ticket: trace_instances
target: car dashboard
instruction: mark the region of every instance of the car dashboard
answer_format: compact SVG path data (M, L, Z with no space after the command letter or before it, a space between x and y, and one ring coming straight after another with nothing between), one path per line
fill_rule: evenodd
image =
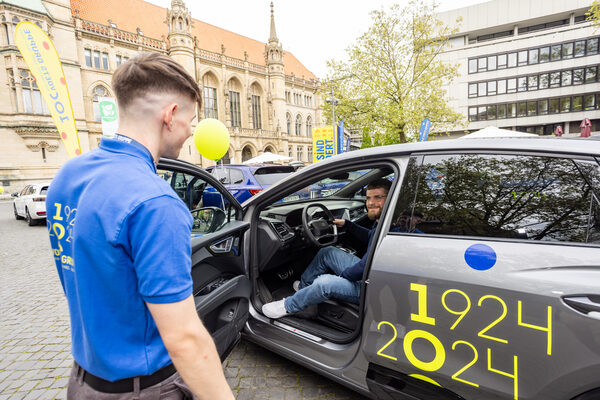
M304 202L273 206L261 212L260 219L258 226L259 270L263 271L271 269L284 264L290 257L299 252L314 246L305 236L302 221L302 213L305 206L311 203ZM318 202L328 207L335 219L347 219L353 222L358 222L364 219L367 214L363 200L346 200L329 199ZM318 208L314 208L311 213L313 218L325 217L324 211Z

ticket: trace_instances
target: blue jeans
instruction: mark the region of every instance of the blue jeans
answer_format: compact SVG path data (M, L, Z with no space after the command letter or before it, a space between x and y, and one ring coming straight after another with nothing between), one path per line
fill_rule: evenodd
M284 303L287 311L293 313L301 311L312 305L318 304L332 298L338 299L344 301L359 304L360 300L360 292L362 281L352 282L339 276L345 269L350 267L360 260L359 258L332 246L328 246L319 250L317 254L304 272L301 277L299 289L293 296L286 298Z

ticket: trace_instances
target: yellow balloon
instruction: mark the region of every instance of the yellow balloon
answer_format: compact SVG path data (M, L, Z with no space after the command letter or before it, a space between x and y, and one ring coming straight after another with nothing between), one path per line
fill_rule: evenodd
M194 130L194 143L200 154L204 157L215 161L220 159L227 153L230 142L230 137L227 127L220 121L216 119L209 118L201 120Z
M0 193L1 195L4 191L4 190L3 186L0 186Z

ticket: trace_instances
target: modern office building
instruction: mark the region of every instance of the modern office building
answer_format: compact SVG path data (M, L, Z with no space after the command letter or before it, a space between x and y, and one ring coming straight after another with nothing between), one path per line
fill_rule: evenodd
M0 50L3 66L0 70L0 182L7 192L20 190L26 182L51 179L68 158L61 140L35 82L14 43L14 29L19 22L25 20L38 24L52 39L61 59L69 89L81 145L84 152L97 147L102 135L98 97L114 96L110 85L112 74L119 65L140 52L157 52L169 55L182 64L202 87L204 101L198 117L219 118L229 129L232 144L223 161L239 163L267 151L290 156L295 160L312 162L312 127L321 125L321 117L318 79L291 53L283 49L277 36L273 8L265 9L264 20L248 22L263 24L271 30L266 42L257 41L193 18L182 0L172 0L171 7L167 9L139 0L0 0ZM190 139L184 145L179 158L204 166L213 164L199 155Z
M491 125L498 127L544 135L550 135L557 131L565 136L579 136L581 122L588 118L593 132L600 130L600 63L599 46L600 30L585 19L591 4L591 0L493 0L487 2L437 14L446 25L458 27L458 31L450 40L450 48L441 55L444 61L458 63L460 76L447 87L452 106L469 120L466 130L475 131ZM456 24L459 17L463 21Z

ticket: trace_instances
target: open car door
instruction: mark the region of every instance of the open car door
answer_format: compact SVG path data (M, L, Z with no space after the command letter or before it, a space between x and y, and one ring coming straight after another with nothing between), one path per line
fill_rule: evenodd
M241 332L248 317L248 308L251 285L246 273L243 249L243 234L249 227L249 223L242 221L242 210L240 205L228 191L214 177L195 165L183 161L162 158L157 165L157 173L164 178L187 206L193 218L191 245L193 292L197 311L204 324L212 336L222 360L224 360L240 338ZM220 204L204 205L204 194L207 189L214 194L216 190L221 196Z

